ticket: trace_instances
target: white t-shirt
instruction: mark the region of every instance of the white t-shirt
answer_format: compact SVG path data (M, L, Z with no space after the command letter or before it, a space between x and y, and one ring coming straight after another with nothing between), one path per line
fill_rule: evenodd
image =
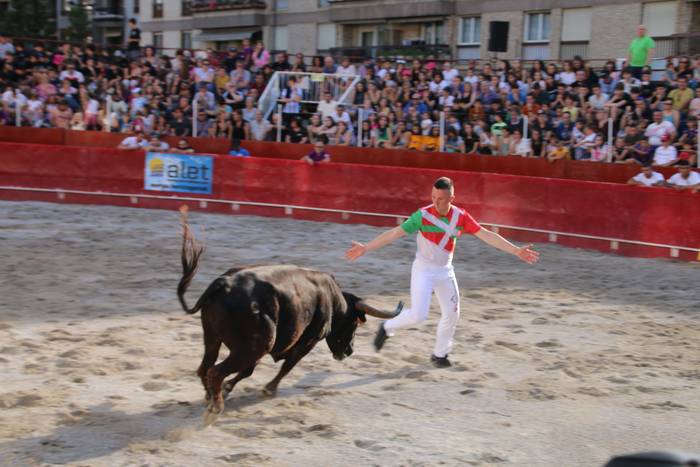
M576 76L575 72L562 72L555 76L556 80L568 86L575 82L576 80Z
M126 147L130 149L136 149L143 148L149 145L149 140L144 139L139 143L137 136L129 136L122 141L120 145Z
M666 147L660 146L655 150L654 159L654 163L658 165L664 165L677 159L677 149L673 146Z
M149 143L150 144L146 145L151 147L155 150L162 151L167 151L170 147L168 143L164 141L159 141L156 145L152 145Z
M67 70L65 70L60 73L59 78L62 81L66 79L75 80L82 84L85 80L84 76L80 71L74 70L71 72Z
M348 113L348 112L343 111L341 115L340 115L336 112L330 115L331 119L333 120L336 125L341 121L345 122L347 124L348 128L352 130L353 128L351 119Z
M449 70L443 70L442 73L443 79L449 82L451 82L453 78L459 75L459 70L452 68Z
M325 100L318 103L317 112L321 114L323 119L327 116L332 116L336 111L337 102L333 100L326 102Z
M348 67L344 67L341 65L338 66L336 70L336 74L351 75L357 75L356 67L352 64L351 63Z
M668 183L679 186L692 186L700 184L700 174L695 171L690 171L687 179L683 178L679 172L675 174L669 178Z
M652 171L651 177L645 177L644 173L640 173L633 177L633 180L646 186L652 186L664 181L665 179L661 173Z
M650 145L655 146L661 146L661 137L665 134L675 134L675 126L671 123L667 121L663 121L659 123L653 123L648 126L645 132L645 135L649 140Z
M588 100L592 107L597 110L605 110L605 104L609 99L607 95L602 92L599 97L594 94L591 95Z

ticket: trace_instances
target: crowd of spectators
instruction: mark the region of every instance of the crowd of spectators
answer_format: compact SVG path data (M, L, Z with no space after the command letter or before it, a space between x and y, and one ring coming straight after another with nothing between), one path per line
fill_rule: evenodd
M597 70L580 57L561 63L537 61L527 64L519 60L459 64L431 59L367 59L353 64L348 58L289 56L285 53L271 54L262 42L244 41L242 47L223 52L179 50L171 57L150 47L109 52L93 46L80 47L68 44L49 49L38 42L27 48L7 37L0 37L0 125L17 125L15 112L19 107L22 126L134 133L124 147L165 148L160 136L227 138L231 140L277 140L279 122L283 142L401 149L487 155L517 155L551 160L570 159L661 166L675 165L682 161L696 165L700 96L700 58L678 57L669 60L666 70L655 80L648 66L618 68L612 60ZM337 90L322 91L318 105L304 100L304 75L286 80L278 103L284 107L280 123L275 112L267 117L257 106L258 99L275 71L323 73L355 76L359 78L343 102L336 102ZM192 118L198 119L194 136Z

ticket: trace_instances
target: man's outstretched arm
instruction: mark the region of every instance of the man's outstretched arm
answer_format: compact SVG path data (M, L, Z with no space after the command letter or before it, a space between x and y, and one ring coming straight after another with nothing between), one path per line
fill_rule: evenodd
M366 245L356 241L352 240L353 246L345 252L345 258L350 261L354 261L366 253L382 248L395 240L407 234L400 225L394 228L384 232L366 244Z
M531 244L521 247L516 246L498 234L483 227L474 235L484 242L498 249L516 256L522 260L530 264L533 264L537 262L539 258L539 252L533 250Z

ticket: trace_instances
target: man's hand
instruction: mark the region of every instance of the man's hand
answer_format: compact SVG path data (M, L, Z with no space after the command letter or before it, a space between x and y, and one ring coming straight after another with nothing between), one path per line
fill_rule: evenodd
M532 249L532 244L518 248L516 255L521 260L529 264L533 264L537 262L539 258L540 253Z
M354 261L366 253L367 249L365 245L361 243L356 241L352 241L353 246L347 250L345 254L345 258L350 261Z

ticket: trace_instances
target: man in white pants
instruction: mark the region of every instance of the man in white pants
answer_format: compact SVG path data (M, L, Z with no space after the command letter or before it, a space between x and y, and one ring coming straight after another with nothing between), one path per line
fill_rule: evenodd
M438 326L435 347L430 361L437 367L451 367L448 357L460 312L460 298L452 261L457 237L464 233L473 234L489 245L516 256L531 265L539 259L539 253L533 250L531 245L517 247L496 233L483 228L463 209L453 205L454 189L452 180L441 176L432 187L432 204L418 210L402 224L381 234L366 244L353 241L353 245L346 253L346 258L352 262L370 251L379 249L404 235L417 233L417 251L411 274L411 307L394 318L384 322L380 326L374 341L375 349L379 351L387 339L397 329L415 325L427 319L433 290L435 291L442 313Z

